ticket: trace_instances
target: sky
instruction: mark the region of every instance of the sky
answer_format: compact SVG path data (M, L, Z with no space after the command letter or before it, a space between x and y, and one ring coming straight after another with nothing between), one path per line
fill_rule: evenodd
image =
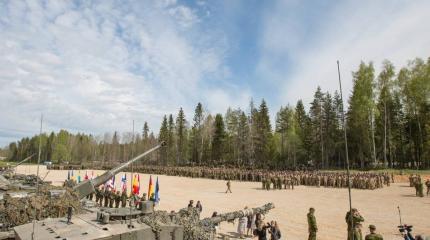
M381 0L347 1L275 1L241 0L209 1L151 0L122 1L0 0L0 146L38 133L41 113L43 116L43 132L63 130L96 134L115 131L130 132L134 120L136 131L140 132L145 121L156 134L164 114L176 114L181 106L184 110L187 118L191 122L196 104L200 101L209 114L224 113L228 107L248 110L251 98L258 105L264 98L268 104L272 119L281 106L294 105L300 98L308 106L317 87L330 92L338 89L336 60L339 60L345 96L350 95L352 84L351 73L357 69L361 61L373 61L378 71L384 59L391 60L398 69L417 57L430 58L430 30L429 17L430 1Z

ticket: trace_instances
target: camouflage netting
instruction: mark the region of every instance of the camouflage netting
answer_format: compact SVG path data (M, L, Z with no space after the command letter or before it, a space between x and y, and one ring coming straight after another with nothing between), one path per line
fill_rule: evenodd
M50 186L41 186L39 195L34 194L26 197L18 198L13 198L7 194L4 195L4 199L0 203L0 222L7 226L12 227L28 223L34 220L35 216L37 220L48 218L64 217L67 213L67 208L70 206L74 208L75 212L79 213L81 211L81 207L78 195L69 188L65 189L65 193L59 196L51 197L49 190L58 189L63 189L65 188L57 188Z
M245 216L259 213L261 214L265 214L275 206L271 202L261 207L245 210L236 211L219 215L216 217L200 220L199 211L195 208L185 208L176 213L168 213L165 211L156 211L152 214L147 215L140 218L140 221L152 227L152 229L156 234L157 238L161 230L160 223L165 224L172 223L183 226L184 230L184 240L207 240L214 239L215 225L221 222L233 220Z
M160 223L165 224L173 223L179 225L183 226L184 230L184 240L210 240L212 235L213 230L209 227L205 227L200 221L199 217L199 213L196 208L191 208L187 209L182 209L177 213L169 213L165 211L156 211L152 214L146 215L140 218L140 221L150 226L155 233L158 239L161 228Z

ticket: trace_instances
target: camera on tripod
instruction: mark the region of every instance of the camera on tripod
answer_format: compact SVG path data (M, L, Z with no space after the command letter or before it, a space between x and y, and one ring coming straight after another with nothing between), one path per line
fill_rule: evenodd
M399 232L404 233L406 232L407 233L411 232L413 227L414 226L410 225L405 224L403 225L398 226L399 230Z

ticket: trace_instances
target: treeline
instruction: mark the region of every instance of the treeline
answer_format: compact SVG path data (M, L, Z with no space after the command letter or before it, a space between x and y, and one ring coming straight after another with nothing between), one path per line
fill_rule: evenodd
M149 159L152 164L175 165L233 166L251 168L292 168L302 166L312 166L316 168L345 168L345 146L342 119L342 103L338 90L332 93L323 91L319 86L307 112L301 99L294 106L290 105L283 106L277 111L275 125L271 124L268 107L264 99L256 106L252 100L247 110L229 108L225 114L211 114L198 102L193 117L189 122L181 108L176 116L170 115L164 116L157 136L150 131L147 122L143 127L142 132L137 134L125 133L121 135L117 132L100 136L81 134L72 134L63 130L56 134L42 135L42 159L58 163L89 164L87 163L106 164L124 161L136 153L141 152L164 140L168 145ZM350 162L354 168L360 168L380 166L387 167L397 167L430 168L430 61L430 57L426 62L421 59L415 59L397 72L390 61L383 61L381 72L376 75L373 63L361 63L353 76L353 90L348 100L349 106L346 110L347 136ZM38 151L38 137L30 138L25 138L9 145L9 160L17 161Z

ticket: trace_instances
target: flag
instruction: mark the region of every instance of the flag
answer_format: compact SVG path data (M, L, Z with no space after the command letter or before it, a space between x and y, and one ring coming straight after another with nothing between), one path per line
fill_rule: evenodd
M106 182L105 187L105 188L114 189L115 177L114 175L110 180Z
M78 171L77 182L80 183L81 181L81 176L80 171Z
M87 170L84 177L84 180L88 180L89 179Z
M94 179L94 171L92 171L92 174L91 179Z
M158 175L157 177L155 189L155 201L157 204L160 200L159 193L159 186Z
M69 169L68 171L67 180L71 180L71 173Z
M127 188L126 184L127 184L126 174L124 172L124 175L121 179L121 187L122 191L125 191Z
M151 195L153 192L152 176L153 175L150 175L148 190L148 196L147 194L148 198L149 200L151 196Z
M136 176L136 175L133 176L132 187L132 191L134 194L138 194L138 182L137 182L138 180Z
M72 180L76 180L76 177L75 179L73 168L71 171L71 178Z

